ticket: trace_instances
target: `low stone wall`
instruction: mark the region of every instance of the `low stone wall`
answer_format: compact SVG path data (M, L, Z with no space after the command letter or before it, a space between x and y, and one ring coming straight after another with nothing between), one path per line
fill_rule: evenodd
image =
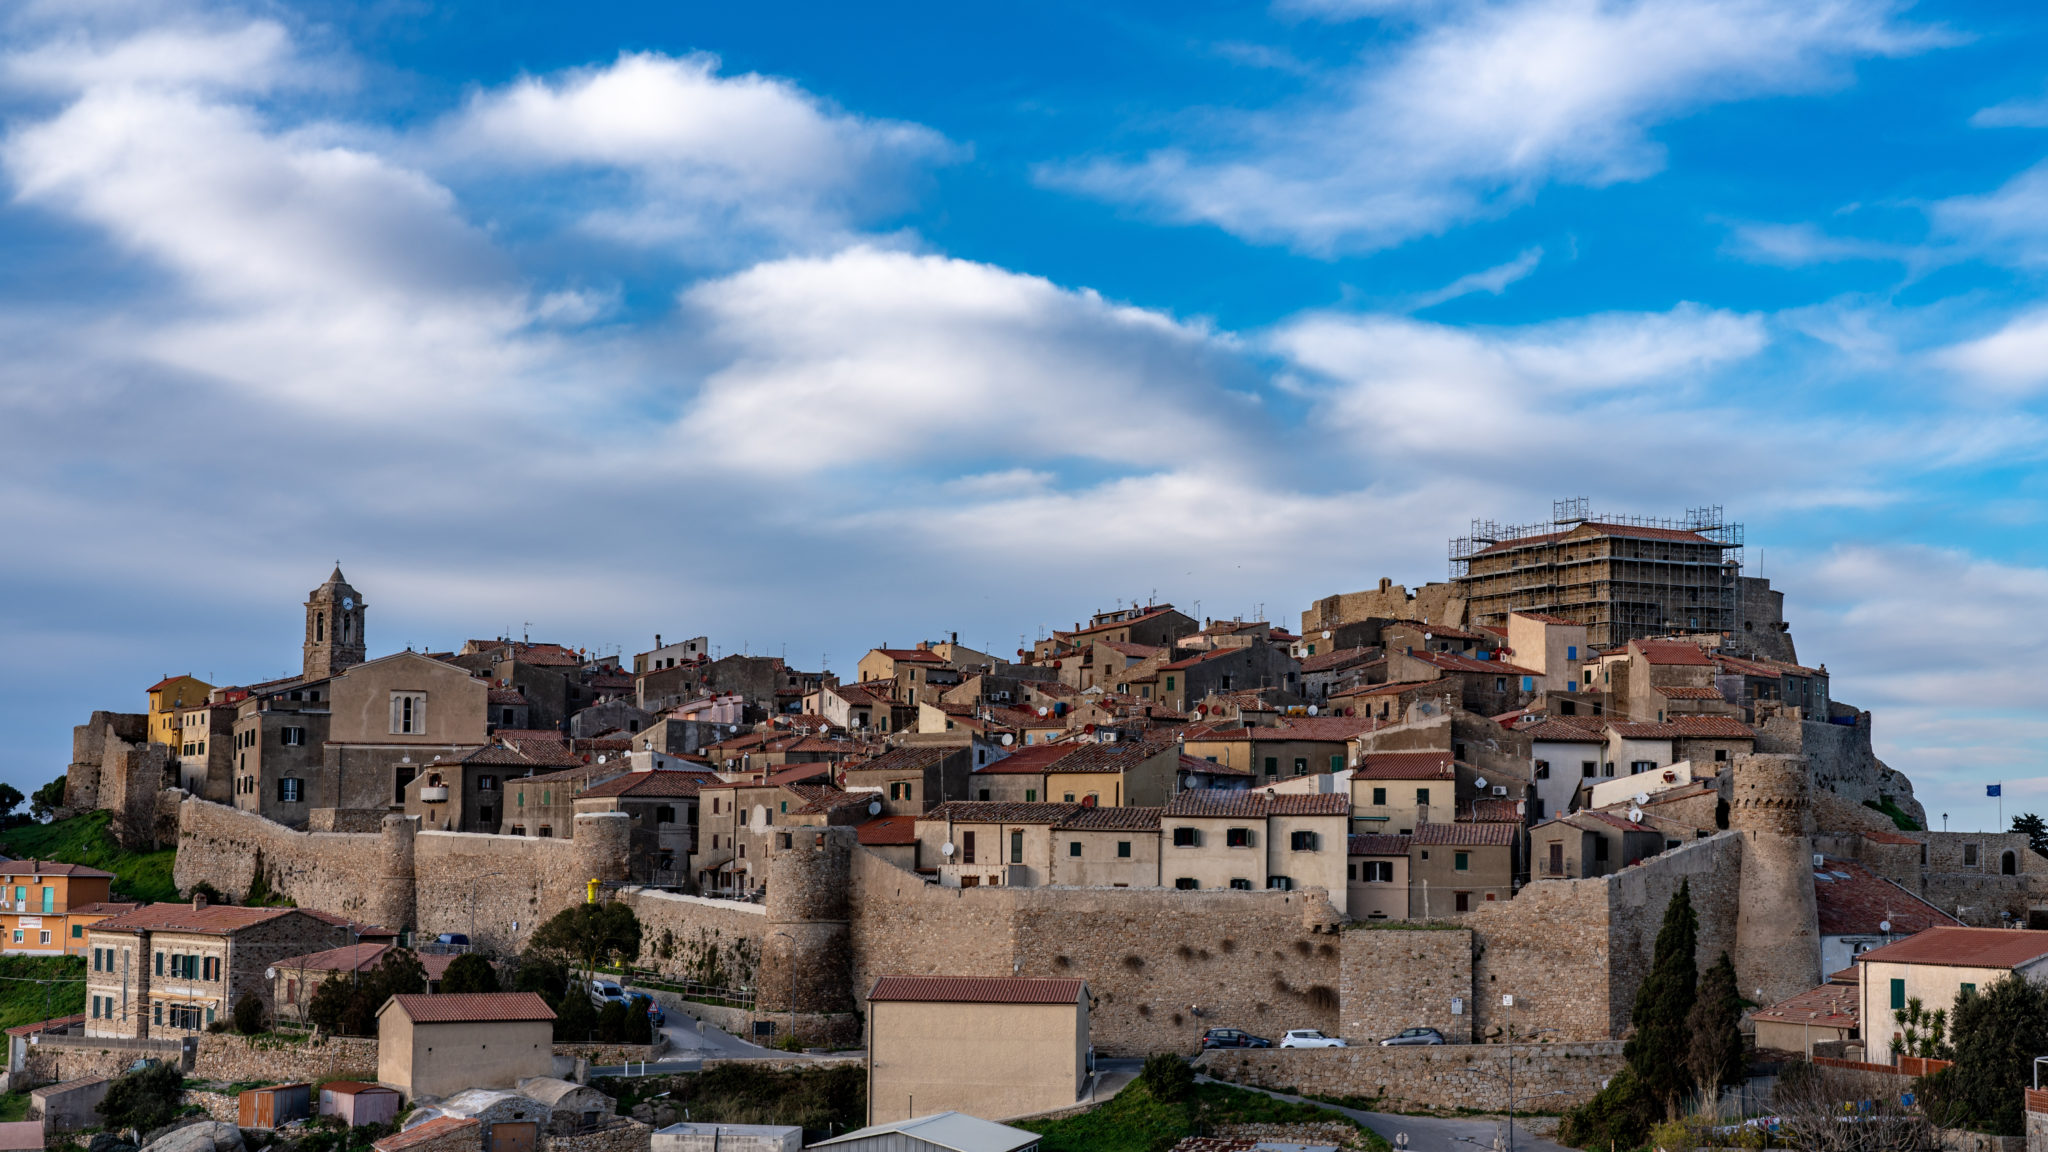
M649 1125L624 1117L618 1117L601 1129L572 1135L558 1135L542 1132L538 1144L538 1152L650 1152L652 1129Z
M182 1096L183 1103L199 1105L210 1119L232 1124L239 1123L239 1095L224 1092L201 1089L186 1089Z
M243 1036L228 1034L206 1034L199 1037L191 1076L223 1083L256 1082L282 1083L302 1081L316 1083L326 1079L353 1078L376 1081L378 1066L378 1043L374 1038L328 1037L317 1042L275 1035Z
M645 1045L556 1043L552 1047L555 1056L587 1060L591 1066L609 1066L658 1060L667 1049L666 1038L658 1038L654 1043Z
M22 1080L29 1084L45 1084L98 1076L115 1077L126 1071L139 1059L163 1059L184 1066L183 1045L173 1042L43 1034L26 1048Z
M1505 1110L1507 1065L1512 1052L1516 1096L1527 1108L1540 1095L1539 1111L1558 1112L1587 1101L1623 1064L1619 1041L1536 1045L1466 1045L1209 1051L1195 1061L1198 1070L1214 1078L1269 1089L1288 1089L1302 1094L1375 1100L1379 1109L1406 1111L1469 1109L1488 1112Z

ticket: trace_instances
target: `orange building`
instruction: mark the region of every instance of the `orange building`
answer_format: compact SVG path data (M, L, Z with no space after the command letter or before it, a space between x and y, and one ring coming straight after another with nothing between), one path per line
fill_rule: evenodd
M0 861L0 952L15 954L85 954L85 926L136 907L132 903L110 903L111 873L79 865L27 860Z

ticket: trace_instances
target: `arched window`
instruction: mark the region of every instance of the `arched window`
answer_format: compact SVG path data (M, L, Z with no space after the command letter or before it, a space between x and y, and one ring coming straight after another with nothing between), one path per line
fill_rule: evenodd
M2008 850L2002 853L2001 864L2001 873L2005 875L2017 875L2017 858L2015 852Z

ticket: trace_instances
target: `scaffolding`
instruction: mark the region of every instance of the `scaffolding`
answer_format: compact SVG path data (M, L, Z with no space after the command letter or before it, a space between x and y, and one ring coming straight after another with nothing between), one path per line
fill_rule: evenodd
M1744 527L1727 519L1720 504L1689 508L1682 518L1590 513L1585 496L1554 501L1549 520L1509 525L1475 518L1467 535L1449 541L1450 576L1467 601L1469 623L1502 627L1512 611L1551 615L1588 625L1590 642L1605 646L1674 631L1728 631L1735 626L1737 582L1743 559ZM1648 529L1664 535L1634 535L1629 529ZM1587 524L1598 529L1588 534L1576 531Z

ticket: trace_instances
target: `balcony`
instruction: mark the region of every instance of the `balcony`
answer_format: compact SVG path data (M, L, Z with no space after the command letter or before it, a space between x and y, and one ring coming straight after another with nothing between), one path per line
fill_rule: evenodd
M424 803L445 803L449 797L449 788L444 785L439 786L423 786L420 790L420 800Z

